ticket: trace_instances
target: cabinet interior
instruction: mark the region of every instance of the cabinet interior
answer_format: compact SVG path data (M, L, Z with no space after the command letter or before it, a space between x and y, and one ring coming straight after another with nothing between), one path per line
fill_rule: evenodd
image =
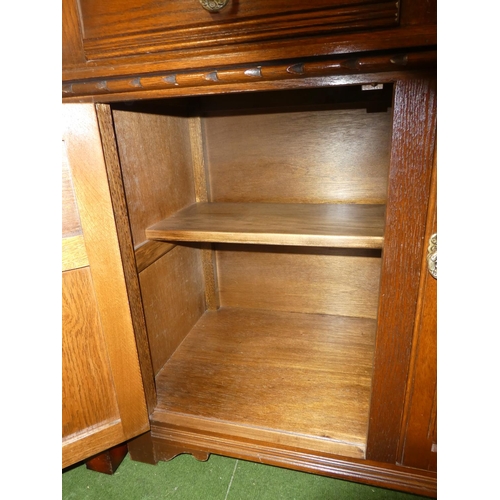
M384 85L383 90L364 90L358 86L242 93L112 104L112 112L157 388L157 406L151 418L152 434L156 425L188 428L207 434L254 440L289 447L363 458L366 450L384 229L384 219L392 128L392 85Z

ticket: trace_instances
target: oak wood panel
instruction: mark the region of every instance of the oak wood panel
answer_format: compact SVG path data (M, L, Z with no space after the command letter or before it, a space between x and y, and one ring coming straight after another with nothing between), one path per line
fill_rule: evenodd
M101 137L95 109L93 105L64 105L63 110L63 138L67 145L68 159L71 170L86 248L105 346L113 377L113 386L119 413L120 439L116 441L116 430L112 431L106 440L105 431L99 441L106 449L149 429L149 423L133 329L116 228L116 222L113 211L101 141ZM77 457L80 461L88 456ZM103 450L93 450L93 454ZM84 444L78 448L84 450Z
M64 271L84 267L89 265L85 245L84 237L80 234L79 236L67 237L62 239L62 271Z
M118 154L112 116L109 105L97 104L96 111L109 185L109 189L113 207L113 213L115 221L124 278L127 290L128 301L142 377L144 392L149 414L153 409L156 403L156 397L153 372L140 289L130 226L128 209L124 191L122 175Z
M219 245L217 253L217 263L219 275L219 286L222 306L257 309L376 318L381 264L380 252L364 250L314 249L291 247L245 247L234 245Z
M188 241L283 245L355 248L381 248L383 243L385 205L323 204L233 203L196 203L178 212L172 216L146 229L146 236L151 239L171 241Z
M201 259L200 250L196 248L177 246L141 272L139 276L154 373L156 375L200 317L205 310L203 273Z
M66 145L64 141L62 143L62 234L63 238L75 236L82 234L80 219L71 177L71 172L68 163Z
M152 419L166 422L196 426L206 430L295 446L313 446L318 450L344 454L348 456L363 456L367 429L375 330L375 321L370 319L221 308L218 312L210 311L206 312L157 376L158 404Z
M89 267L81 269L64 272L62 276L62 324L63 328L62 347L62 391L63 403L62 424L63 440L74 434L106 422L112 422L119 419L118 407L113 388L113 380L100 320L98 308Z
M437 471L437 281L428 273L427 256L427 247L424 247L419 297L416 320L406 406L401 443L401 463L407 466ZM429 203L429 213L425 238L426 245L428 245L431 235L437 232L436 187L437 171L435 150L432 190Z
M188 119L181 117L113 110L113 116L120 161L133 241L135 248L146 240L145 229L152 224L170 215L195 201L193 173L191 165L191 151Z
M400 436L418 295L428 202L430 191L436 128L436 81L431 79L398 81L395 86L392 146L389 179L384 248L382 259L382 266L375 365L367 453L367 458L395 464Z
M305 7L303 3L277 0L232 1L227 7L215 15L206 11L197 3L186 0L159 3L151 0L129 0L103 3L95 0L80 0L80 8L84 33L85 52L93 59L189 48L196 48L260 41L293 36L325 34L340 30L355 30L395 26L398 22L399 4L393 0L313 0Z
M368 114L365 110L318 110L312 111L262 114L238 116L208 117L204 119L208 168L213 202L350 203L369 203L380 204L385 203L390 150L391 124L391 113Z

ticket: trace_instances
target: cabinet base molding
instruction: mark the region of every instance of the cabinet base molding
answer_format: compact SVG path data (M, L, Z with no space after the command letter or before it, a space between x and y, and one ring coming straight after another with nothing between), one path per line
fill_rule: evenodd
M185 453L190 454L201 461L207 460L210 454L214 454L307 472L366 484L431 497L437 497L437 473L354 458L345 458L334 455L278 445L270 446L266 443L254 440L233 438L214 433L152 424L152 430L129 443L131 459L156 465L160 461L168 461L178 455Z

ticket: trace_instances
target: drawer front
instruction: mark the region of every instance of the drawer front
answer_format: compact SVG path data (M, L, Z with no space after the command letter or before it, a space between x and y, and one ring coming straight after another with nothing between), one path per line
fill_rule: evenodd
M198 0L114 0L104 2L100 0L78 0L85 52L88 59L95 59L190 48L201 48L315 35L343 31L353 31L396 26L399 22L399 1L350 0L309 0L305 3L294 0L230 0L221 11L214 13L205 10Z

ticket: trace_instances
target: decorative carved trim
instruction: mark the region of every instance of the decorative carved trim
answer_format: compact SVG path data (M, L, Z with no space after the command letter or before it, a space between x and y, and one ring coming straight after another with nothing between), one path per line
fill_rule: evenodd
M205 71L187 71L130 77L120 77L80 82L71 82L63 84L62 93L64 98L114 95L124 93L151 91L167 91L171 89L186 89L201 87L233 84L237 85L259 81L275 81L315 77L323 77L403 70L417 70L435 66L437 55L436 50L416 53L394 53L379 55L363 55L358 57L336 58L304 62L293 61L289 63L273 64L267 64L209 69ZM174 93L179 95L178 90Z

